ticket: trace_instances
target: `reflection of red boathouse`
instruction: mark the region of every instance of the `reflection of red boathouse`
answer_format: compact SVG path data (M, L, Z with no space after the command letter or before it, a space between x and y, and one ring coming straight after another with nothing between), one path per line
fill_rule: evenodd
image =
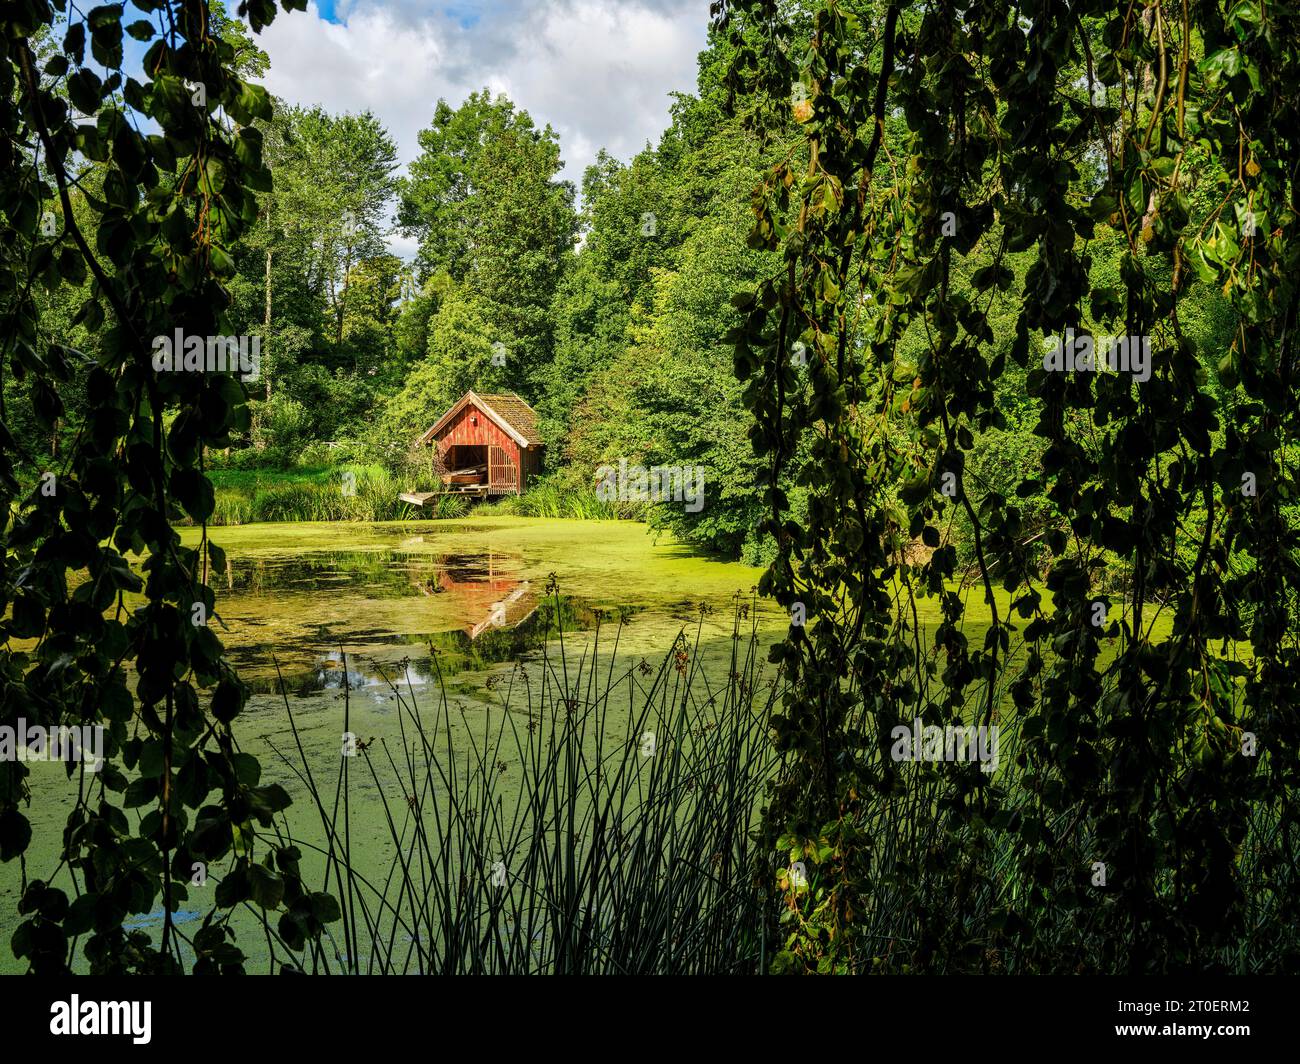
M439 567L432 580L418 586L426 594L451 594L458 613L469 619L463 628L472 639L492 628L512 628L526 620L537 609L537 601L528 581L497 571L494 556L490 551L486 557L486 572L475 566L454 563Z

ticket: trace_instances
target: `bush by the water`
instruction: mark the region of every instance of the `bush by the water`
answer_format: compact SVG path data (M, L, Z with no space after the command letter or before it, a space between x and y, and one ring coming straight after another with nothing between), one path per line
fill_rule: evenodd
M452 518L463 516L469 509L466 500L451 496L440 497L423 509L399 499L401 493L416 490L431 490L423 485L412 486L399 480L381 466L346 465L328 469L296 469L282 472L272 471L217 470L213 472L215 507L210 523L218 526L277 521L380 521L413 519L423 517Z
M281 470L220 468L209 473L214 484L215 508L209 524L216 526L289 521L374 521L461 518L475 505L491 507L492 511L503 515L557 519L611 520L643 518L645 507L636 503L599 500L591 489L576 487L553 477L538 481L520 496L507 495L481 501L458 495L437 495L422 508L400 500L401 493L436 491L439 486L428 469L396 475L380 465L351 464L328 467Z

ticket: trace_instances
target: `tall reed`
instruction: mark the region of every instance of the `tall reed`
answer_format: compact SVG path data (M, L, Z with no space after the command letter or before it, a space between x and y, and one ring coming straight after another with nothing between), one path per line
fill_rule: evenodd
M215 491L215 508L209 523L214 526L243 524L266 521L371 521L402 520L426 517L453 518L464 516L470 507L465 499L449 496L437 497L432 507L420 508L403 501L398 496L409 488L382 467L364 467L339 468L327 474L299 478L288 474L282 479L257 477L245 482L218 485Z
M452 741L452 707L441 684L433 706L419 706L414 689L389 684L399 714L401 745L381 741L344 758L331 795L312 770L287 696L297 755L281 755L305 785L320 818L326 882L341 901L341 930L331 952L319 946L294 958L282 940L275 949L280 960L310 971L398 973L755 973L767 969L771 949L760 914L753 833L767 782L777 763L767 730L779 683L761 676L756 625L745 632L737 610L726 679L716 683L700 665L702 618L691 642L683 631L662 662L616 665L621 622L610 640L598 625L576 661L558 627L530 682L519 665L499 689L494 725L487 714L467 747ZM356 791L370 781L367 800L383 802L383 823L396 857L390 869L364 869L351 859ZM501 769L516 762L523 777L512 790Z

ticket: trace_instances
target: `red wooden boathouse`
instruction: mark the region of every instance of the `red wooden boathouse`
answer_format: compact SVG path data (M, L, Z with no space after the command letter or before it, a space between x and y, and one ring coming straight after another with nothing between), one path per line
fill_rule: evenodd
M466 494L482 497L523 492L531 477L541 472L544 445L537 430L537 415L531 406L514 393L484 394L469 391L420 437L418 443L430 447L433 472L442 480L443 494ZM401 496L404 500L421 505L438 493L421 493Z

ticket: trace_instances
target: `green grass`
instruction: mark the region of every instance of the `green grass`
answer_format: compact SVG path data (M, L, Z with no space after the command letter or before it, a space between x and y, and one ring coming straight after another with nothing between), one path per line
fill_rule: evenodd
M592 490L567 485L555 479L545 479L535 483L520 496L507 497L497 504L497 511L505 515L559 519L599 520L644 519L644 507L634 503L601 501Z
M306 467L287 470L210 470L208 475L214 485L215 507L210 524L219 527L264 522L343 521L382 521L421 518L448 519L466 516L475 501L457 496L440 496L422 509L400 501L398 496L405 492L432 491L438 489L429 470L398 478L380 465L345 464L331 467ZM548 479L538 481L522 495L502 497L478 504L492 507L492 512L505 516L587 520L639 519L644 508L632 503L602 502L592 492Z
M406 520L421 517L448 518L462 517L468 510L466 499L440 498L433 507L422 510L398 499L402 492L430 489L428 483L406 483L378 465L344 465L335 467L298 469L283 471L261 470L214 470L208 474L214 485L215 507L210 524L216 526L240 525L258 522Z

